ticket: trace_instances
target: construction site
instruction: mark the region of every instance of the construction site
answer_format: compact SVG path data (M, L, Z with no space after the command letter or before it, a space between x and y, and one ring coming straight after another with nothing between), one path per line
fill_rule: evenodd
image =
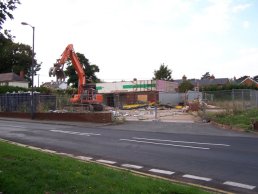
M208 92L199 92L198 87L191 91L187 91L184 93L178 93L179 82L160 80L138 80L114 82L96 83L88 82L85 72L71 43L65 49L59 58L49 70L49 76L56 76L56 81L51 83L49 87L54 86L58 89L63 89L65 92L65 74L63 68L68 59L70 59L78 77L78 85L77 92L70 96L63 91L63 95L57 94L43 94L32 91L28 92L8 93L0 95L0 116L22 117L36 119L45 119L93 122L99 122L108 123L115 122L120 123L126 121L151 121L174 122L195 122L203 119L197 116L197 111L202 111L202 115L210 111L216 112L227 111L227 109L238 109L242 110L253 107L258 107L258 95L256 90L243 90L221 91L216 93Z

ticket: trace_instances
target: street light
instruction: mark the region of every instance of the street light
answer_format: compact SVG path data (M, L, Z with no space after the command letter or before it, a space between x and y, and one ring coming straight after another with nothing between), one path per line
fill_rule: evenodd
M33 30L33 35L32 50L32 62L31 66L32 80L31 95L32 93L31 100L31 119L34 119L34 85L33 87L34 83L34 39L35 27L25 22L21 22L22 25L26 25L30 26Z

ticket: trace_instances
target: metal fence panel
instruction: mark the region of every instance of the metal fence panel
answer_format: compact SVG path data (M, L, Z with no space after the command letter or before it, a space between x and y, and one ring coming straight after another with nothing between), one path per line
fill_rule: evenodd
M159 92L159 101L161 105L166 105L175 106L179 104L180 103L184 103L185 101L185 94L183 93L175 93L163 92Z
M245 89L232 89L234 90L214 91L207 91L203 92L203 100L208 104L214 105L223 108L235 110L244 110L252 108L257 108L258 106L258 92L257 90Z

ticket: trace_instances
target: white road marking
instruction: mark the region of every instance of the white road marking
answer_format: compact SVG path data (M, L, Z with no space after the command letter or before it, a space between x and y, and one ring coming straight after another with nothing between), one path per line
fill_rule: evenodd
M199 149L208 150L211 148L201 147L187 146L183 145L171 144L162 143L154 142L142 141L127 139L120 139L120 141L127 141L141 143L151 144L160 145L172 146L177 147L189 148L194 149Z
M98 162L109 164L115 164L117 162L106 160L101 159L99 160L95 160Z
M28 127L23 126L9 125L1 125L0 127L6 127L19 128L26 129Z
M92 160L92 158L90 157L80 156L76 156L76 158L83 160L89 161L87 160Z
M196 142L180 141L169 140L155 139L141 138L137 137L133 137L133 139L144 140L157 141L170 142L179 143L194 144L205 145L220 146L229 146L231 145L223 144L207 143Z
M192 175L187 174L183 175L184 178L188 178L193 179L206 181L210 181L213 179L209 178L203 177Z
M49 130L52 132L65 133L66 134L77 135L90 136L94 135L97 136L102 134L90 133L86 133L71 131L57 130Z
M163 170L157 169L150 169L149 171L151 172L163 174L171 175L175 173L175 172Z
M231 186L233 186L246 189L253 190L256 186L249 185L235 182L229 181L224 182L223 184Z
M144 167L136 165L128 164L122 164L121 166L128 168L139 169L143 168Z

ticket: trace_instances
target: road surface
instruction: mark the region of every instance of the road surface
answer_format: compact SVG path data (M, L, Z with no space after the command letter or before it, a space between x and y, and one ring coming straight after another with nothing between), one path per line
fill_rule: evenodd
M101 125L74 123L34 122L28 121L0 120L0 138L59 152L60 153L66 153L104 163L145 172L183 181L197 183L203 185L210 186L238 193L258 193L258 136L253 134L235 132L215 127L210 124L200 123L179 123L149 122L131 122L121 125Z

